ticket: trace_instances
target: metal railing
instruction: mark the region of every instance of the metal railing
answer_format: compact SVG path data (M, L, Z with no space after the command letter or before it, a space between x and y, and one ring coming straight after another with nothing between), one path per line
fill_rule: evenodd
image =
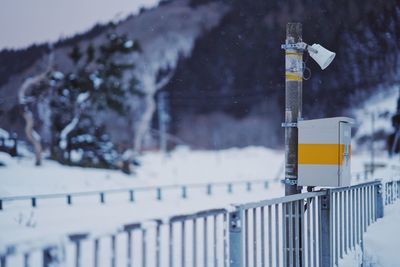
M385 189L385 205L392 204L394 203L394 201L400 198L400 180L397 181L393 181L387 182L386 181L384 191Z
M321 218L326 220L321 222L322 232L326 231L327 239L321 244L322 250L322 266L331 266L339 264L339 260L351 250L355 250L357 246L362 246L364 233L367 231L367 227L379 218L383 217L383 203L381 182L375 181L349 187L331 189L327 191L327 195L322 198L322 208L321 212L325 214Z
M304 263L317 264L319 257L319 239L318 220L320 211L318 199L326 194L325 190L288 196L259 202L237 205L235 212L230 213L230 239L238 241L230 243L231 266L301 266L305 266Z
M400 180L383 183L375 181L347 187L322 190L256 202L229 206L225 208L208 210L200 212L123 225L116 230L104 234L82 233L72 234L57 240L32 247L15 245L3 248L0 253L1 267L12 266L53 266L61 263L67 266L131 266L166 266L170 267L187 266L222 266L226 267L249 266L333 266L339 264L339 259L358 246L363 249L363 236L369 225L383 216L384 203L390 204L400 197Z
M254 185L261 185L267 190L269 185L269 180L261 179L255 179L253 180L233 181L210 183L199 183L176 185L178 184L159 186L137 187L90 191L48 194L27 195L19 196L14 196L0 197L0 211L5 209L6 203L17 202L29 203L32 208L38 207L40 200L49 199L65 199L65 203L68 205L73 205L74 199L85 197L93 196L98 198L99 203L103 204L107 201L107 196L116 194L125 195L127 201L134 202L136 201L136 195L139 193L148 192L153 194L156 200L162 200L165 192L175 190L177 194L183 199L185 199L189 197L190 190L196 189L203 190L205 195L212 195L216 188L226 188L226 193L230 194L234 192L235 187L241 186L248 192L252 191Z
M226 188L226 192L230 194L234 192L234 187L245 186L245 190L249 192L253 189L254 185L258 185L263 184L264 188L268 190L269 184L272 180L262 179L256 179L252 180L246 180L209 183L196 183L190 184L154 186L125 188L101 190L98 190L75 192L27 195L13 196L0 196L0 211L4 210L7 204L14 203L28 203L33 208L39 207L40 200L49 199L64 199L67 205L72 205L77 198L90 197L97 197L99 203L104 204L107 200L107 196L119 194L126 196L126 200L130 202L136 202L138 194L146 192L152 193L156 200L162 200L166 191L171 191L175 190L178 195L183 199L188 198L190 190L197 189L203 189L205 194L212 195L215 188ZM365 171L352 173L353 179L358 182L362 176L365 181L372 177L372 173L370 169Z

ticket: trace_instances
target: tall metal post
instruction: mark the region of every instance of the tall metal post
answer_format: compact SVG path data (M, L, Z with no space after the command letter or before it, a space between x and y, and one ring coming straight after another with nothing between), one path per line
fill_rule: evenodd
M158 95L158 118L159 130L160 150L164 153L168 152L167 151L167 139L168 123L170 119L168 113L167 103L167 98L168 94L165 92L160 92Z
M374 187L376 200L375 201L375 220L377 220L379 218L383 218L384 214L384 210L383 191L383 186L381 182L380 184Z
M298 169L298 132L297 123L302 116L302 91L303 69L303 50L297 48L295 44L302 42L302 27L301 23L288 23L286 29L285 56L285 122L283 125L285 128L285 195L291 195L301 193L301 187L297 187ZM296 245L290 247L289 244L296 244L295 236L290 236L290 233L296 232L294 228L300 218L299 214L295 214L295 209L291 209L291 215L289 209L286 210L286 230L285 228L287 248L285 248L286 258L294 257L293 259L300 258L302 248L298 249L300 255L296 255ZM291 238L294 242L288 242ZM292 220L291 224L288 220Z
M242 214L241 209L236 207L236 210L229 213L228 221L229 229L229 254L228 267L243 267L243 249L242 244L243 246L242 227Z
M285 148L285 195L290 195L300 193L302 189L297 186L298 163L297 165L298 151L298 135L297 122L302 116L302 91L303 69L303 62L302 60L303 54L302 50L287 47L285 53L285 95ZM286 45L294 44L302 42L302 27L301 23L288 23L286 31Z
M325 195L319 198L320 212L319 220L320 230L320 242L319 240L320 246L320 266L329 267L333 267L333 234L332 229L333 225L332 202L332 192L328 189Z

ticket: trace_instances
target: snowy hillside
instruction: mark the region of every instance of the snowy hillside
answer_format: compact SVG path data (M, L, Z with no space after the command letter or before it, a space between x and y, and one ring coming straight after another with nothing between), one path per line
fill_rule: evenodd
M153 99L158 89L169 92L170 128L173 134L194 147L205 149L216 149L254 145L281 148L283 143L280 125L283 119L284 79L284 61L280 45L284 40L285 25L290 19L304 22L303 32L305 42L319 42L338 54L331 67L323 72L311 61L306 62L312 73L311 79L304 82L303 108L304 118L313 118L349 115L355 103L362 103L381 88L390 90L398 81L398 49L396 41L399 35L399 7L396 1L358 1L354 5L349 2L312 3L305 1L298 1L298 8L292 9L289 3L266 2L261 0L243 1L175 0L162 1L160 5L114 24L108 24L56 43L55 64L63 71L69 71L72 65L67 56L75 45L85 50L89 43L101 44L107 32L127 33L129 38L137 39L144 53L132 58L136 67L130 74L136 73L142 83L141 90L151 93L144 99L127 98L126 102L134 109L126 118L120 118L111 112L101 112L97 119L107 121L109 130L118 143L132 144L132 137L139 126L140 115L148 109L148 114L157 112ZM25 79L42 70L48 49L45 45L21 51L0 51L0 60L7 62L7 68L0 69L0 110L4 115L0 126L23 137L22 125L15 94ZM144 120L157 130L155 116L146 115ZM146 137L151 140L146 148L154 148L154 134ZM323 26L329 24L330 32ZM140 135L148 129L139 130ZM332 21L342 21L338 25ZM197 127L191 127L194 122Z
M134 62L135 68L121 81L127 85L132 75L139 81L141 94L148 94L147 99L140 99L133 97L126 99L126 103L132 107L129 120L139 121L144 109L149 106L157 91L163 87L171 78L179 60L189 56L197 38L217 25L224 14L228 11L228 7L219 2L212 3L195 8L191 7L188 0L176 0L162 4L156 8L147 10L139 15L131 16L115 25L112 23L103 27L93 35L78 37L76 41L72 38L57 44L53 53L54 63L58 70L64 73L72 70L73 66L69 56L74 45L85 51L89 45L101 45L109 34L113 31L117 34L125 35L140 45L141 52L131 58L124 57L119 61ZM17 92L25 80L43 70L48 52L44 49L43 53L34 63L16 75L2 78L9 82L1 85L0 98L10 100L0 102L1 111L11 114L8 118L3 118L1 127L23 136L21 122L18 118ZM102 112L95 119L104 122L108 125L108 131L116 142L131 143L133 133L139 125L127 122L127 117L120 117L111 112ZM45 121L45 118L41 117L42 112L38 112L39 121ZM37 131L41 134L46 130L42 128ZM45 104L44 109L50 109Z

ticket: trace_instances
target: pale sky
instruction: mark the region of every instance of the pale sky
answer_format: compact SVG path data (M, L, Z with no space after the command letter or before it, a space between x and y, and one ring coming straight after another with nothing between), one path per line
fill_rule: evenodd
M0 0L0 50L4 48L21 48L26 47L34 43L42 43L48 41L55 41L62 37L66 37L83 32L89 29L99 22L108 22L116 18L123 18L130 14L139 12L140 7L151 7L157 4L161 0Z

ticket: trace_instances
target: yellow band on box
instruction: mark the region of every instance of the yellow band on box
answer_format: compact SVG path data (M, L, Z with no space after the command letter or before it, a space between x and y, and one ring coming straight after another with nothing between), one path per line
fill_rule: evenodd
M344 161L344 152L345 146L342 144L298 144L298 164L308 164L331 165L342 165ZM349 145L349 160L351 153L350 154L351 149Z

